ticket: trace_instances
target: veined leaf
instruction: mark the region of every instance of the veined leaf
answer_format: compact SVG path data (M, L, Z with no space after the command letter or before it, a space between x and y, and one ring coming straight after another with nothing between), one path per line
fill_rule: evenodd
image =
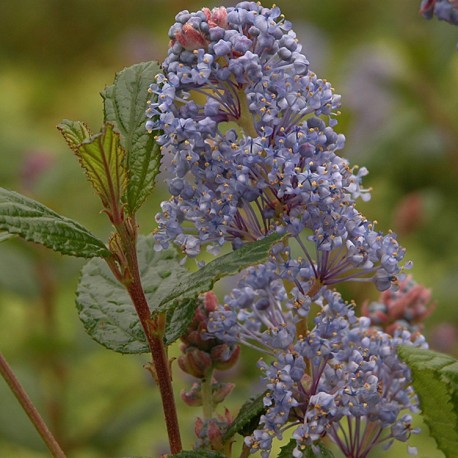
M420 400L421 413L429 427L431 435L435 438L439 449L448 457L456 456L458 448L458 361L451 356L428 350L403 345L398 348L398 354L409 366L412 372L413 386Z
M127 153L127 167L128 173L127 200L129 212L134 213L142 204L154 188L155 178L159 171L161 155L160 148L155 141L153 136L147 132L145 126L147 119L145 112L147 108L147 101L150 96L148 90L155 77L160 71L159 63L153 62L146 62L137 64L127 68L116 74L114 84L107 87L101 94L104 100L105 122L114 122L122 137L121 142Z
M79 121L71 121L64 119L57 127L62 134L68 145L76 155L78 152L78 150L82 142L89 139L93 135L87 126L87 125Z
M69 255L88 258L95 257L108 257L112 255L103 242L98 239L79 223L60 215L38 202L14 192L0 187L0 229L12 234L18 235L29 241L41 244L55 251Z
M84 266L77 290L76 303L80 318L88 334L99 343L108 348L117 352L130 354L137 353L145 353L149 350L143 330L130 297L124 287L117 281L104 261L97 259L93 259ZM187 272L179 263L176 252L172 250L158 252L154 251L154 240L152 236L139 238L137 249L139 265L142 283L147 300L150 305L155 304L157 295L171 282L176 282L178 278Z
M198 271L178 277L175 284L169 283L169 288L162 290L167 293L159 299L157 311L162 312L167 311L174 315L169 319L165 335L165 340L167 344L173 343L186 329L193 317L197 303L195 299L199 294L211 290L216 281L226 276L234 275L245 268L261 263L266 259L273 244L281 240L285 236L274 233L261 240L247 244L235 251L220 257L209 263Z
M58 126L67 142L78 158L81 165L84 169L89 180L96 191L101 198L105 208L113 210L120 206L121 199L125 192L126 188L127 177L125 159L125 152L120 143L119 133L115 132L112 124L105 124L100 133L87 137L90 132L83 123L64 120Z
M164 341L169 344L178 339L186 330L192 320L197 303L196 298L199 293L208 291L219 278L236 273L243 268L260 262L267 257L270 246L282 237L273 236L243 247L230 255L222 256L194 274L190 274L179 262L176 252L172 250L158 252L154 251L154 240L152 236L139 238L138 249L138 257L142 283L146 297L153 313L160 311L169 313ZM77 291L77 306L81 320L88 334L104 346L120 353L140 353L147 352L148 348L144 334L129 296L122 285L116 281L112 273L102 260L93 259L84 267ZM168 297L173 302L174 308L165 306ZM183 289L183 278L185 284L193 286ZM195 280L199 284L192 284ZM213 263L215 268L211 270ZM161 304L163 308L157 306Z

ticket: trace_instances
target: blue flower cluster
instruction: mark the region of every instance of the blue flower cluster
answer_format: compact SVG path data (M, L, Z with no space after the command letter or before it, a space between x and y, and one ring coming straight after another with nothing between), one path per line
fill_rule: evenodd
M410 412L417 411L417 400L411 387L410 370L396 357L396 347L400 344L426 346L423 336L400 328L393 337L371 327L369 319L356 317L353 307L344 301L338 293L325 287L313 297L302 295L295 286L288 295L284 286L284 273L273 261L249 269L233 292L225 298L225 305L212 314L208 330L226 342L240 342L260 350L269 355L273 362L267 363L261 359L259 365L264 374L263 380L268 391L263 401L268 410L261 418L259 429L245 441L253 452L261 451L263 457L268 457L274 438L282 438L283 431L296 424L293 436L298 443L293 456L301 457L303 448L315 444L325 433L335 442L346 456L365 457L374 446L381 444L389 446L394 439L406 441L411 433L418 432L413 428ZM311 306L319 309L314 315L313 323L309 323Z
M266 9L257 3L243 2L233 8L204 9L197 13L181 12L170 30L171 46L163 67L164 72L150 88L153 97L149 104L147 128L158 133L157 139L173 156L169 186L170 200L162 203L156 236L158 250L174 242L189 256L198 256L203 244L215 255L227 240L237 249L244 242L257 240L273 232L286 232L297 237L303 233L314 246L306 255L317 279L325 285L351 279L371 279L382 290L389 287L400 269L399 264L405 255L394 234L382 235L355 207L355 198L369 199L369 191L361 187L362 178L368 171L364 168L350 167L348 161L335 154L344 146L344 137L333 130L340 99L326 80L320 79L311 71L289 22L285 21L278 8Z
M372 281L380 291L395 285L405 253L393 233L383 234L356 209L356 199L369 200L369 192L361 183L368 170L352 166L336 153L344 147L344 137L334 131L340 102L330 83L313 73L291 26L276 6L270 9L253 2L241 2L235 7L179 13L170 31L170 48L161 73L150 87L147 129L154 132L165 153L173 156L168 186L172 198L162 204L157 218L156 249L166 248L173 242L189 257L198 256L204 246L214 255L228 241L234 249L278 231L289 236L273 249L270 261L244 271L238 285L210 315L207 329L213 336L229 344L243 343L268 355L270 362L259 362L268 392L264 400L267 410L258 428L246 442L253 452L259 450L267 458L274 437L280 437L287 426L297 425L293 436L298 443L293 456L302 457L302 450L327 434L349 456L364 458L374 445L397 439L405 441L413 430L406 410L415 410L416 400L411 388L408 367L396 358L396 346L402 343L424 345L423 337L400 328L393 337L371 327L369 318L357 318L353 310L332 287L344 281Z

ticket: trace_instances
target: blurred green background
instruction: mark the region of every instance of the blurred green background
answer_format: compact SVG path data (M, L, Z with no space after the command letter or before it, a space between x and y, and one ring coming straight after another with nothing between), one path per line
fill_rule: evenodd
M292 22L315 73L330 80L344 99L338 129L348 137L344 153L352 163L370 168L365 185L373 187L373 199L360 207L369 218L377 219L382 230L394 229L414 262L413 273L417 281L432 289L438 307L426 324L425 333L434 349L458 355L458 157L458 28L436 21L425 21L418 13L420 0L279 0L277 4ZM195 10L220 3L177 0L21 0L2 3L0 18L0 185L29 195L67 216L77 219L105 240L110 229L94 195L54 126L63 118L86 121L96 131L102 123L102 104L98 93L112 81L116 71L140 61L163 60L168 46L167 30L181 9ZM51 253L39 247L13 240L0 245L0 351L5 354L70 457L158 456L168 449L157 391L142 367L148 356L122 356L99 347L83 331L74 306L74 292L82 262ZM0 457L39 458L49 456L4 382L0 381ZM230 376L239 383L226 405L235 409L243 399L261 389L255 386L259 376L254 363L257 356L249 352ZM166 191L160 189L139 216L143 233L148 233L154 226L154 215ZM177 400L186 446L192 445L192 417L198 413ZM410 442L419 446L420 458L442 457L425 431ZM345 295L359 303L378 297L373 288L345 286ZM192 382L174 365L177 393ZM380 456L407 456L406 445L402 444Z

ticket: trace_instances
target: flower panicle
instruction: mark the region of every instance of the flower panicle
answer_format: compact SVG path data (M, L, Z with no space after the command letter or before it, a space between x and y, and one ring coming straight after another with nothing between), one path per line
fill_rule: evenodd
M170 199L162 203L157 217L156 248L160 250L176 243L186 256L198 257L204 247L214 255L228 242L234 250L276 232L287 235L284 242L273 247L268 261L244 270L235 286L220 305L213 294L207 292L183 341L179 366L207 384L198 383L181 395L188 405L205 405L203 390L211 390L213 403L221 402L234 386L211 381L212 370L228 368L237 359L241 343L269 356L266 362L261 359L259 365L267 392L264 398L265 411L255 432L245 439L245 447L268 458L274 440L292 425L297 446L292 456L300 458L305 447L314 446L327 434L347 456L365 457L373 447L396 440L405 441L414 432L410 413L418 409L408 367L395 356L398 344L426 346L418 325L432 309L429 292L403 280L405 250L393 232L384 233L356 209L357 200L369 201L371 192L362 185L368 169L352 165L339 155L346 138L335 130L341 102L329 81L318 77L312 70L293 29L278 7L265 8L259 3L243 1L234 7L180 12L169 32L170 48L161 73L151 85L146 127L171 158L169 189ZM353 303L348 303L332 288L346 281L372 282L382 293L383 310L365 304L363 317L357 317ZM200 446L221 449L221 434L230 419L206 418L195 423ZM391 326L402 317L413 325L376 328L374 317ZM439 0L424 7L437 6Z

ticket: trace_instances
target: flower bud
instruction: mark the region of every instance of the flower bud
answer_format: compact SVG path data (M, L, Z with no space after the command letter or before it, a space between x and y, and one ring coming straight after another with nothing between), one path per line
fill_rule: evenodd
M216 346L211 349L211 357L213 361L215 369L222 370L227 370L234 366L238 359L240 354L240 346L230 346L224 343Z
M194 383L189 391L183 390L182 390L180 394L183 401L189 406L194 407L198 407L202 406L202 401L201 384L199 383Z
M191 348L186 350L185 353L178 358L178 364L181 369L185 372L197 378L205 378L211 370L213 366L213 362L209 354L196 348L191 347Z
M207 325L210 313L216 310L218 302L216 295L210 291L204 294L201 298L193 319L188 328L186 333L181 337L183 343L181 347L182 356L179 357L178 362L179 366L186 372L198 378L206 378L212 369L226 370L232 367L238 359L240 352L240 346L229 345L214 337L208 336Z
M206 447L216 451L221 451L224 445L222 439L224 434L228 427L232 422L232 418L227 408L224 415L218 415L218 417L205 420L197 417L195 424L195 433L198 439L196 444L198 448Z
M380 296L378 302L367 303L363 304L362 310L362 314L370 318L372 325L380 327L388 333L393 335L396 329L402 328L406 328L411 331L415 331L422 328L422 323L432 312L436 305L431 299L431 291L422 285L418 284L413 281L411 276L407 276L404 280L399 283L399 287L397 291L389 290L384 291Z
M212 386L212 390L213 396L212 395L213 404L216 405L224 401L224 400L232 391L235 386L235 384L229 383L225 383L213 382Z
M209 8L203 8L202 10L206 16L208 23L210 28L215 27L227 28L227 11L225 7L216 7L211 10L211 12Z
M195 29L192 25L187 23L188 24L183 25L182 30L176 33L174 37L176 41L178 41L183 48L190 51L198 49L206 49L208 45L208 42L201 31Z

